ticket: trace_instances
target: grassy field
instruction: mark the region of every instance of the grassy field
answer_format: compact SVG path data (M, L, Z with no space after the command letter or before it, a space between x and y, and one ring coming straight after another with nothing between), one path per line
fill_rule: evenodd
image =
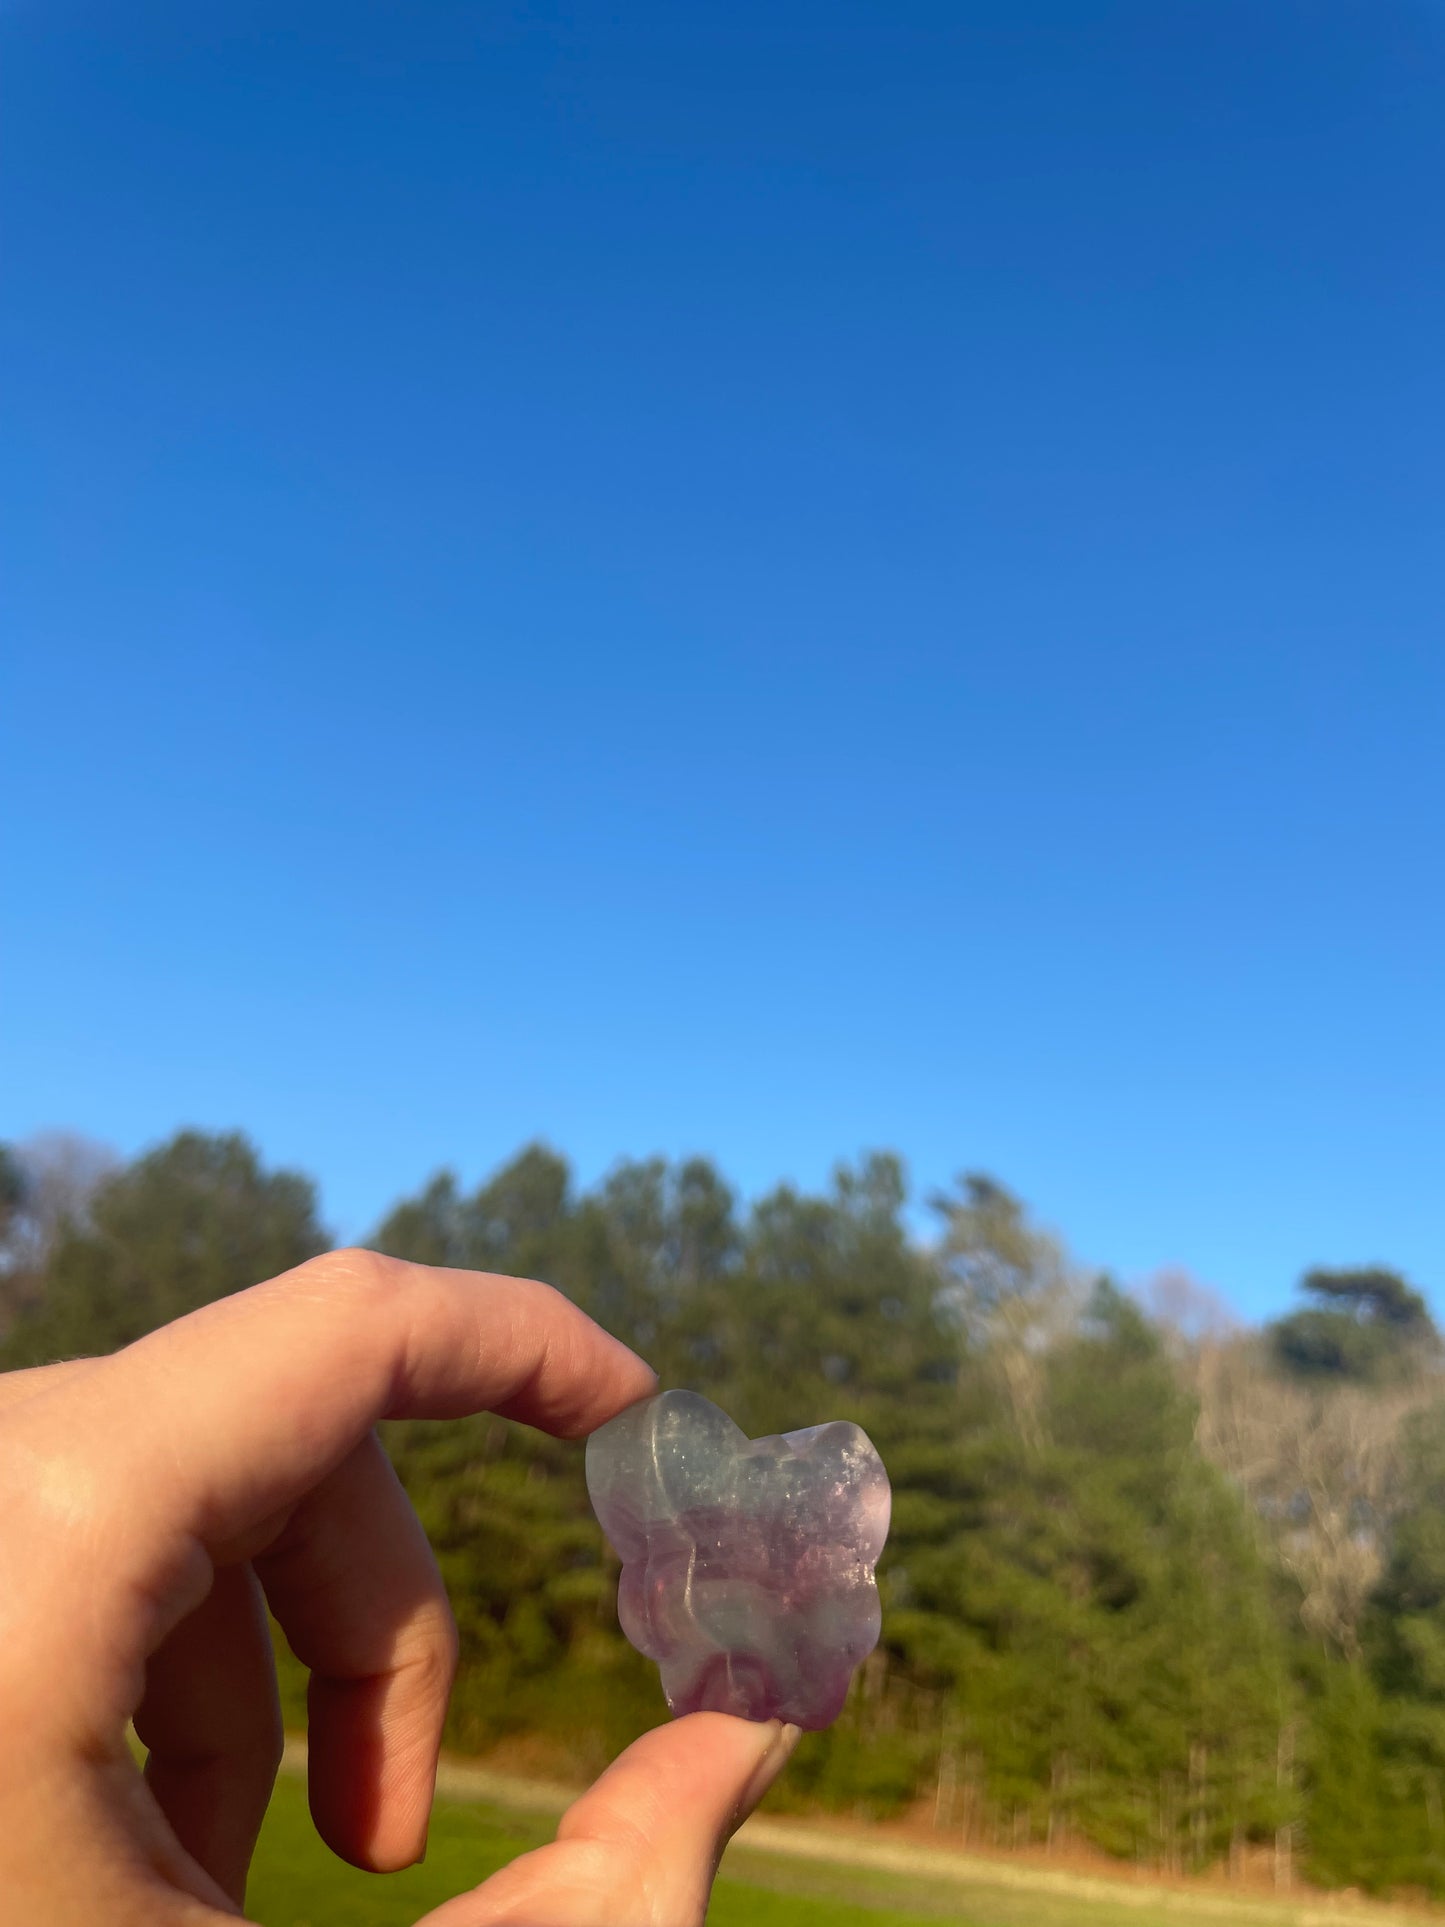
M1314 1896L1287 1901L1231 1899L1202 1889L1167 1891L983 1861L943 1879L923 1870L900 1872L767 1852L736 1843L726 1857L709 1916L710 1927L934 1927L942 1919L963 1927L1202 1927L1404 1927L1405 1922L1445 1917L1375 1906L1342 1897ZM514 1856L552 1837L552 1816L518 1811L481 1800L438 1799L425 1865L385 1878L361 1874L336 1862L312 1832L300 1779L282 1774L260 1844L248 1896L248 1915L264 1927L407 1927L429 1908L477 1883Z
M266 1927L407 1927L428 1908L474 1884L518 1854L553 1837L553 1820L478 1804L439 1801L434 1815L425 1865L391 1877L368 1876L343 1866L320 1844L311 1828L302 1785L292 1777L281 1777L258 1850L248 1893L247 1914ZM828 1927L937 1927L938 1907L923 1913L889 1906L885 1897L848 1898L831 1889L824 1870L806 1869L805 1890L790 1891L726 1875L718 1881L709 1927ZM993 1917L952 1911L947 1917L981 1927ZM847 1871L847 1885L858 1878Z

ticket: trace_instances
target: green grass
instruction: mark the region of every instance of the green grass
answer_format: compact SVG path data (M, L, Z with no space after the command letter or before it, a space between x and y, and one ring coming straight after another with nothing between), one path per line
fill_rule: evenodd
M554 1821L483 1805L439 1800L434 1811L425 1864L393 1876L366 1875L341 1864L319 1841L311 1826L301 1781L284 1774L279 1781L258 1848L247 1896L247 1914L265 1927L409 1927L425 1910L474 1885L519 1854L552 1838ZM708 1927L936 1927L938 1912L903 1913L880 1902L840 1899L825 1891L827 1869L818 1869L811 1895L724 1876L718 1883ZM962 1927L992 1927L985 1916L961 1915L954 1907L948 1915ZM850 1884L869 1878L848 1874Z
M715 1890L708 1927L935 1927L943 1919L962 1927L1225 1927L1394 1927L1423 1916L1303 1895L1287 1899L1235 1898L1199 1889L1163 1893L1123 1881L1107 1897L1101 1883L981 1862L963 1878L893 1873L736 1847L730 1850ZM406 1927L445 1899L473 1887L512 1858L552 1838L555 1819L473 1801L439 1798L434 1811L425 1865L391 1877L365 1875L343 1865L324 1848L311 1827L301 1779L282 1773L259 1845L248 1892L248 1917L266 1927Z

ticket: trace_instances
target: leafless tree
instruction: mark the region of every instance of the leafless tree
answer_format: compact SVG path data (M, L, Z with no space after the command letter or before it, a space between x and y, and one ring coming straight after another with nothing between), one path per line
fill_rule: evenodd
M1401 1433L1405 1418L1440 1395L1439 1380L1432 1375L1384 1389L1355 1384L1313 1385L1284 1379L1271 1366L1262 1339L1239 1334L1201 1342L1192 1350L1190 1365L1199 1402L1198 1441L1203 1452L1241 1485L1261 1520L1282 1565L1299 1587L1301 1620L1312 1633L1347 1657L1357 1654L1362 1613L1379 1575L1397 1500Z
M1136 1291L1165 1342L1177 1356L1203 1345L1216 1344L1241 1332L1241 1321L1223 1296L1181 1266L1171 1265L1152 1273Z
M937 1255L946 1280L944 1302L958 1322L970 1347L987 1358L996 1370L1021 1440L1032 1451L1045 1442L1043 1410L1044 1362L1049 1347L1076 1316L1083 1286L1058 1240L1029 1223L1021 1203L993 1179L970 1173L960 1181L959 1191L932 1200L946 1227Z

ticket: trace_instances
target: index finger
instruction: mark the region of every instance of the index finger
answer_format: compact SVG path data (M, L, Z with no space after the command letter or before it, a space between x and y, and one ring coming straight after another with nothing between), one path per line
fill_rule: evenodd
M535 1281L417 1265L362 1250L327 1253L272 1281L205 1307L131 1345L90 1376L85 1418L106 1437L108 1462L119 1452L168 1525L192 1532L210 1551L243 1539L262 1522L284 1512L343 1459L379 1418L448 1417L490 1410L565 1437L583 1435L655 1387L652 1369L553 1288Z

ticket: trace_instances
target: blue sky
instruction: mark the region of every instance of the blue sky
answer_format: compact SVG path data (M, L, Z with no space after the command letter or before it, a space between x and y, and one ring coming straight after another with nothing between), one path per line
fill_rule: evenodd
M879 1144L902 1151L921 1190L979 1166L1018 1188L1084 1257L1132 1279L1180 1263L1254 1315L1277 1308L1310 1262L1394 1261L1445 1302L1442 1202L1445 468L1445 13L1386 0L1186 4L805 5L97 4L18 0L3 12L3 628L0 656L0 1136L64 1124L133 1151L183 1123L248 1129L268 1156L315 1172L331 1223L352 1237L441 1162L472 1179L536 1134L569 1151L588 1180L620 1154L711 1152L749 1193Z

